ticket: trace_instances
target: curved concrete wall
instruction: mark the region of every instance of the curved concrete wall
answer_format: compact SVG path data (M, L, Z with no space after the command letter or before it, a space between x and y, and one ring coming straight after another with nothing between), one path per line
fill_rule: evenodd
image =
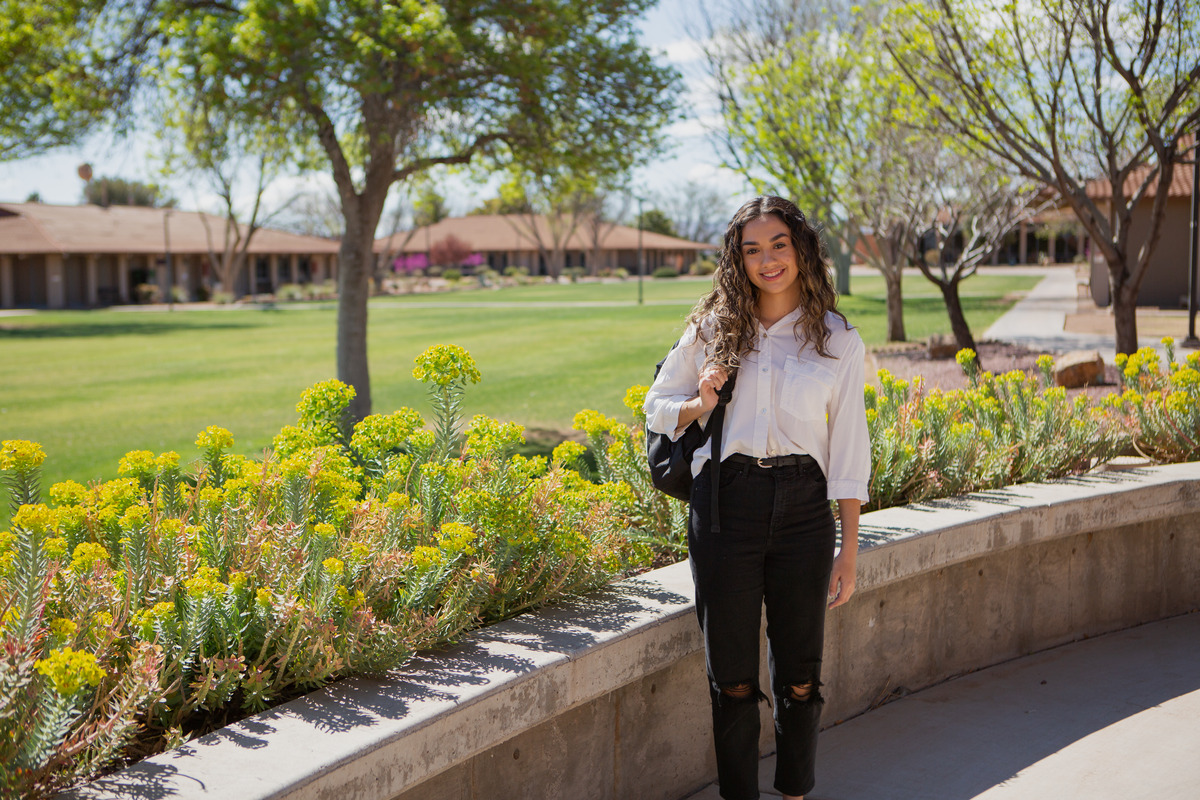
M73 792L76 798L335 798L349 800L484 798L678 798L714 779L703 652L694 616L688 565L683 563L609 586L605 591L475 632L455 647L420 658L383 680L350 679L216 732ZM827 725L867 710L882 701L956 675L1069 641L1200 608L1200 464L1183 464L1021 486L863 515L858 594L829 616L824 671Z

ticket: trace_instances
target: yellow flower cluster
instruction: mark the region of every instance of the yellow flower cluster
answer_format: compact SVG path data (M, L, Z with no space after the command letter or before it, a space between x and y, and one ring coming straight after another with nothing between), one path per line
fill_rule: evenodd
M72 562L70 566L71 571L79 575L91 571L96 564L106 562L109 558L109 553L102 545L92 542L83 542L74 548Z
M47 658L37 661L35 665L36 670L50 680L56 692L64 697L73 697L86 686L95 687L107 676L103 669L99 667L95 655L69 648L53 649Z
M525 442L524 427L514 422L503 423L484 415L475 415L467 429L464 452L476 457L497 456L510 452L514 448Z
M28 472L38 468L44 463L45 454L39 443L23 440L6 440L0 443L0 471L11 470L19 472Z
M83 505L89 497L89 491L85 486L73 480L69 480L51 485L49 492L51 501L58 507Z
M448 554L464 553L469 555L475 552L472 544L478 535L469 526L456 522L449 522L441 525L438 540L439 547Z
M634 415L640 422L645 420L645 414L643 409L646 396L650 387L643 385L632 385L627 391L623 399L624 404Z
M424 383L430 383L443 387L455 384L478 383L481 379L480 373L473 359L465 349L457 345L433 345L415 358L414 378Z
M59 517L56 511L43 504L34 505L22 505L13 517L12 522L13 527L23 529L40 537L49 535L58 529Z
M219 580L220 574L217 569L210 567L201 567L194 576L185 580L184 585L188 595L194 599L202 599L208 597L218 597L224 595L230 588Z
M234 446L234 438L229 430L215 425L208 427L198 435L195 444L201 449L211 452L228 450Z

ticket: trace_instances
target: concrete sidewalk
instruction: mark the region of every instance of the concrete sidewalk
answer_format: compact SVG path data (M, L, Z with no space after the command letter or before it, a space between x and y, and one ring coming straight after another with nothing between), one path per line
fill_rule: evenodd
M1083 311L1105 314L1104 310L1096 310L1090 299L1080 300L1074 266L1054 266L1040 269L1045 276L1026 297L1019 301L983 333L982 340L997 340L1021 345L1035 351L1057 354L1073 350L1095 350L1111 365L1115 355L1115 337L1110 316L1103 333L1077 333L1066 330L1067 317ZM1139 336L1139 346L1149 346L1163 352L1160 336L1144 336ZM1184 353L1191 351L1177 346L1177 351ZM1177 345L1184 337L1176 337Z
M809 800L1196 800L1200 789L1200 613L1194 613L1063 646L973 673L900 699L822 732L819 745L817 786ZM772 787L774 756L762 760L759 788L765 798L779 795ZM691 796L691 800L718 800L715 784Z

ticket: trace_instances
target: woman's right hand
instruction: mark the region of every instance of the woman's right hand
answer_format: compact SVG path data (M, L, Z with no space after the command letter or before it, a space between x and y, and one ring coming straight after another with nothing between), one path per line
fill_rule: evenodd
M724 369L714 366L708 366L701 371L699 377L699 396L700 404L698 416L708 412L716 407L718 393L728 379L728 374Z
M727 373L719 367L707 367L699 374L699 394L685 402L680 409L676 432L678 436L688 425L716 407L717 403L717 393L724 385L727 379Z

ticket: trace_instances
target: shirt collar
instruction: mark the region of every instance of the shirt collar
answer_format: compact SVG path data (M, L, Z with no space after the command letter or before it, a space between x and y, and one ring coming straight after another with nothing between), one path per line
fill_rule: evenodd
M758 330L760 334L769 334L777 329L784 329L780 326L784 326L788 329L792 328L801 316L802 311L799 304L795 309L774 323L769 329L765 328L761 322L757 322Z

